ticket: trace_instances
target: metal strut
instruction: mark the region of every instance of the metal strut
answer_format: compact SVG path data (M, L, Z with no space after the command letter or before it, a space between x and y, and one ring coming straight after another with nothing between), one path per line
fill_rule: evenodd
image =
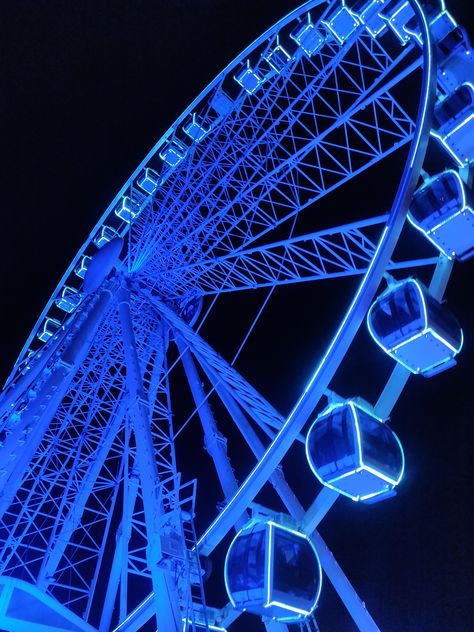
M122 329L126 367L126 379L129 392L129 413L136 440L137 465L143 494L144 511L148 538L147 559L152 576L154 595L154 610L160 632L180 632L182 624L175 582L167 569L159 566L161 558L160 534L161 518L165 515L159 499L160 481L154 452L150 426L150 406L144 389L130 310L130 290L123 285L118 292L119 303L118 307Z

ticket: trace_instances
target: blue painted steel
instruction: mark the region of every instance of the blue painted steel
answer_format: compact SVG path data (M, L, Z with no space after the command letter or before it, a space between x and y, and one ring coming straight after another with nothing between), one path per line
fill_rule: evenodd
M400 233L408 210L409 202L414 191L426 150L428 134L431 127L431 114L435 93L435 68L432 55L429 28L420 5L416 2L412 2L422 30L424 43L423 52L423 80L422 95L417 118L416 134L412 143L402 178L387 225L378 244L374 258L341 324L306 388L264 456L254 468L242 485L234 498L213 522L200 539L199 544L203 552L207 553L213 550L222 537L222 533L226 533L235 520L235 515L240 513L250 502L281 460L288 448L297 436L326 389L350 345L368 309Z
M14 630L20 632L94 632L94 628L41 590L27 582L12 577L0 577L0 624L4 630Z

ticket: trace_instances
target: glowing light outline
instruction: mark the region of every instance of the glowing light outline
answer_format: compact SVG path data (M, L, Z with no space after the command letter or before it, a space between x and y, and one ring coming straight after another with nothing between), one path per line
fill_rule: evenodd
M158 154L158 155L162 160L172 168L176 167L186 156L187 150L185 146L180 141L174 138L164 146ZM171 153L178 158L176 162L172 163L168 161L167 156Z
M278 607L282 607L293 612L298 612L306 616L310 615L315 609L319 600L322 588L322 568L317 551L310 537L309 537L304 533L283 525L277 523L271 520L264 523L274 528L280 529L303 539L310 544L311 547L318 565L319 579L318 588L314 602L309 611L305 611L292 606L287 605L282 602L275 600L264 606L269 607L276 604ZM273 583L273 575L272 577L272 585ZM280 620L279 616L276 620ZM272 556L272 562L273 560L273 554Z
M149 167L145 167L143 171L138 176L136 180L137 186L148 195L153 195L160 184L161 179L159 174L153 169ZM146 180L154 184L153 192L143 188L143 184ZM150 173L154 175L150 177Z
M327 20L321 20L321 24L325 26L329 32L333 35L341 46L347 41L347 40L362 23L359 19L359 16L347 7L344 2L341 7L341 9ZM332 25L332 24L337 17L343 13L349 14L355 21L354 27L352 31L346 35L343 39L337 34Z
M42 331L37 331L37 336L42 342L46 342L60 329L62 325L60 321L52 317L46 317L44 322ZM48 331L48 325L53 323L56 327L53 332ZM43 338L46 337L46 339Z
M272 530L274 527L274 523L270 521L266 523L267 527L266 529L265 550L265 567L267 571L264 580L264 592L266 595L266 605L264 602L264 608L268 608L273 588L273 548L274 546L272 534Z
M327 38L323 36L323 33L311 21L310 12L307 13L308 22L305 26L303 23L295 36L294 33L290 33L290 37L304 52L308 57L312 56L322 47L325 42ZM314 31L319 35L321 39L318 43L317 47L312 50L307 49L301 42L301 37L299 36L309 31L307 30ZM300 37L300 40L297 39Z
M372 0L363 10L356 14L358 19L359 19L360 23L364 25L367 31L374 40L387 28L387 18L382 15L382 10L378 11L374 11L368 18L363 14L368 12L371 7L378 4L383 7L385 4L386 0ZM380 29L376 31L371 29L371 28L368 24L369 21L377 17L382 21L382 25Z
M430 236L437 230L451 221L466 211L468 211L474 215L474 211L467 205L466 193L464 183L458 171L452 169L448 169L432 177L429 182L426 183L417 190L420 191L427 189L437 180L448 174L454 175L457 180L459 185L458 189L461 193L461 209L455 213L444 219L433 227L426 230L415 220L410 210L407 216L408 221L415 229L419 231L441 252L450 259L458 254L454 251L449 253L437 242Z
M431 26L438 20L445 16L448 18L452 25L456 28L458 24L454 19L450 13L446 10L444 0L441 0L442 7L440 12L431 20L430 25Z
M196 117L196 112L193 112L191 119L188 124L183 125L183 132L196 143L200 143L205 136L210 132L210 128L207 129L201 125L198 121ZM191 130L194 126L201 130L202 134L198 136L192 136Z
M406 461L403 447L400 440L394 431L390 428L391 432L399 446L402 458L402 466L399 477L395 479L390 477L376 468L368 465L364 462L362 449L358 415L357 410L360 410L379 423L385 424L385 421L374 413L367 407L354 400L347 400L344 402L331 403L314 421L311 425L308 431L305 446L306 457L311 470L319 481L325 486L340 494L345 496L356 502L366 500L369 498L384 494L394 489L401 481L404 474ZM325 481L320 476L315 467L309 452L309 437L312 430L315 425L335 410L348 405L352 411L357 440L357 448L359 456L359 466L350 471ZM355 495L334 486L337 482L362 471L366 471L393 486L390 490L383 490L364 495Z
M262 530L266 530L265 541L265 561L264 586L263 593L267 598L263 600L262 607L267 608L274 606L306 616L309 616L315 609L319 600L322 588L322 568L316 548L311 539L306 534L281 524L277 523L271 519L267 520L251 519L234 537L231 542L226 553L224 564L224 582L227 594L234 609L242 612L248 609L238 606L230 590L228 579L228 561L229 555L235 542L241 534L248 535ZM271 534L273 529L279 529L299 537L309 543L317 563L319 580L315 598L310 610L306 610L289 605L277 600L271 600L271 596L273 589L273 561L274 557L273 553L275 537ZM291 621L287 618L284 619L276 616L272 619L279 621L286 620Z
M80 301L80 294L78 290L72 286L64 285L61 294L55 299L55 303L58 308L64 311L69 314L72 313L77 306ZM66 309L66 308L60 304L64 302L68 303L69 299L68 296L74 296L78 298L76 304L72 305L70 310ZM68 292L68 295L65 294Z
M286 64L291 60L291 56L282 45L278 43L267 55L262 57L271 67L277 74L280 74L283 68L279 68L276 64L274 64L271 60L273 56L277 51L281 51L286 58Z
M92 257L88 255L83 255L79 263L79 265L76 265L74 269L74 274L80 278L83 280L87 271L87 266L85 265L86 261L91 261Z
M451 119L439 128L439 134L437 131L431 130L430 134L440 142L446 150L455 160L460 167L465 166L466 162L470 162L466 157L463 161L446 142L453 134L461 129L467 123L474 119L474 111L468 117L456 125L453 129L446 133L445 132L447 126L449 130L449 123L454 121ZM441 102L445 100L457 90L463 86L468 86L472 93L473 102L472 105L474 108L474 84L468 81L461 83L455 91L445 97Z
M433 130L431 130L430 135L440 142L445 149L451 156L456 162L459 167L464 167L466 161L462 161L454 152L448 144L447 144L442 136Z
M114 212L117 217L126 223L131 224L139 214L141 209L137 203L133 201L131 197L126 195L121 198L120 204L115 207ZM128 214L128 219L121 214L123 210ZM128 208L126 205L129 200L131 204L131 208ZM132 210L135 208L136 210Z
M423 374L430 371L432 368L443 365L453 359L461 351L464 340L464 336L462 328L460 328L461 340L460 346L457 348L452 345L435 331L428 323L428 318L425 298L420 284L415 278L408 278L396 284L382 293L374 302L368 311L366 321L368 330L370 335L377 345L387 354L403 366L413 374ZM422 330L411 336L407 339L391 347L385 346L378 338L374 331L370 321L370 317L373 308L377 303L377 301L394 289L408 283L413 283L417 288L422 301L425 325ZM418 367L415 369L409 365L396 354L398 350L418 339L426 335L430 335L441 343L448 349L452 351L453 355L422 369Z
M419 334L426 330L428 327L428 318L426 304L420 284L417 280L409 276L408 278L394 284L379 295L368 310L366 320L368 329L371 336L374 340L382 349L388 353L399 348L405 344L417 338ZM413 283L417 289L421 300L423 319L424 323L420 331L413 335L407 340L397 344L392 347L387 347L380 342L371 324L371 317L372 311L380 300L398 288L408 284Z
M264 82L264 78L260 77L260 76L253 67L250 66L250 61L251 60L247 59L247 65L232 77L248 94L252 95L255 91L259 89ZM241 79L243 77L247 75L250 75L254 77L257 83L254 88L250 90L246 88Z

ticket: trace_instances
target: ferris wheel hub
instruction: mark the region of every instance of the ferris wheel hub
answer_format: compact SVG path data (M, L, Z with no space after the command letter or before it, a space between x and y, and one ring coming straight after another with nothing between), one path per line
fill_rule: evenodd
M94 292L102 283L119 262L119 258L123 247L124 242L121 237L115 237L108 242L98 250L92 258L88 266L84 281L84 289L86 293Z

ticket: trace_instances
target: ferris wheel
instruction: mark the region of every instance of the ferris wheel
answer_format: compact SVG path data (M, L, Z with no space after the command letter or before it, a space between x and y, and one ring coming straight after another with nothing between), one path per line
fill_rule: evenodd
M379 629L316 528L340 495L362 504L389 500L402 480L404 467L403 443L386 422L410 375L430 377L453 366L464 342L462 330L442 299L455 260L466 260L474 251L474 214L470 207L471 161L474 156L474 64L468 38L441 3L423 6L416 0L312 0L295 9L252 43L199 95L156 144L119 191L64 274L22 350L1 397L0 504L0 628L10 630L141 630L229 630L243 612L252 614L255 628L315 630L324 572L361 631ZM271 394L263 395L257 375L250 377L235 367L240 354L251 344L259 367L258 353L267 353L270 343L284 349L300 315L293 288L301 286L307 310L326 305L324 284L351 290L336 323L337 304L330 319L333 330L286 414L278 411ZM384 353L393 360L393 370L372 403L353 393L334 392L334 380L365 320L374 343L369 352ZM298 459L306 481L314 482L314 499L306 506L285 474L289 461ZM386 173L393 182L393 200L383 213L373 202L369 184ZM425 256L411 255L402 238L406 216ZM428 173L423 164L429 140L440 152L440 170ZM227 597L216 602L206 580L212 566ZM423 283L417 274L428 269L432 281ZM270 317L279 311L278 331Z

